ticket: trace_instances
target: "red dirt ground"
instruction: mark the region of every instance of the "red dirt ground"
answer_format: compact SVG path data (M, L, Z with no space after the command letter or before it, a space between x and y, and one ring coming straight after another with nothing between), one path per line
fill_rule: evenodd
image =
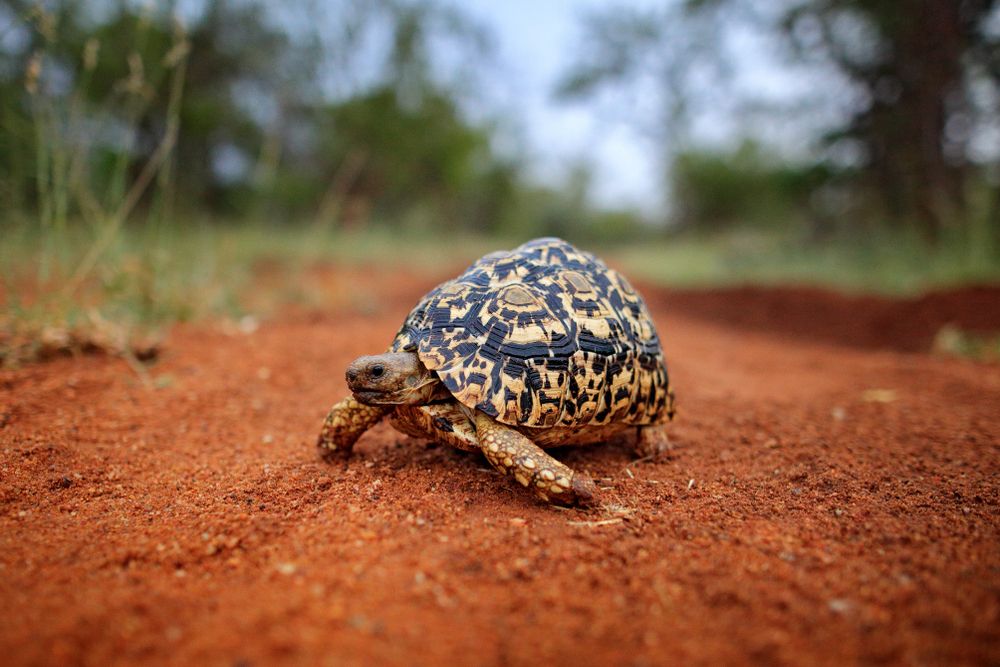
M44 664L475 664L1000 664L1000 367L927 354L935 328L948 321L1000 331L1000 289L972 289L906 302L842 297L814 290L736 290L698 294L645 289L665 344L681 412L670 433L675 449L663 462L634 462L622 443L556 454L601 481L605 506L589 512L551 509L489 471L482 457L408 439L382 424L363 439L349 464L322 463L313 446L325 410L344 393L343 368L353 356L383 348L416 298L434 281L413 278L377 285L382 308L289 313L249 334L205 326L177 328L152 374L159 388L146 389L122 361L95 355L0 371L0 661L7 665ZM372 278L358 272L340 275L340 290L360 291Z

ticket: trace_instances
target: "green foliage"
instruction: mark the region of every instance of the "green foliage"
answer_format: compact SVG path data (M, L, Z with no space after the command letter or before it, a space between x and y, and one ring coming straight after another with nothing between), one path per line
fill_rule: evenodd
M252 163L264 133L240 92L254 89L256 105L272 103L278 94L301 85L312 73L304 68L289 77L288 35L263 21L259 4L210 2L194 24L184 28L169 15L150 6L140 11L123 2L98 20L76 3L57 3L54 13L11 0L3 3L14 23L6 27L24 38L17 50L0 52L0 86L6 93L0 103L5 120L4 139L19 143L0 162L0 187L20 193L21 202L45 206L44 182L32 177L52 167L45 160L74 155L77 183L96 193L95 202L110 210L119 202L145 162L149 161L171 121L184 129L177 135L158 195L173 200L175 190L184 194L183 201L225 212L226 190L246 181L246 174L234 181L221 176L216 163L221 149ZM170 109L174 73L181 59L186 63L186 78L178 109ZM17 131L25 125L25 118L49 124L44 137ZM77 208L69 214L85 213Z
M321 135L326 138L321 147L323 157L334 165L344 165L353 157L359 163L351 180L344 188L343 196L374 202L376 217L400 216L409 207L422 201L430 203L441 218L442 226L459 227L467 212L462 205L465 196L475 199L477 189L510 188L499 166L494 164L487 131L473 127L463 120L453 100L439 91L427 91L414 103L405 106L394 88L383 87L328 108ZM476 225L487 229L496 226L496 220L475 220Z
M672 172L673 186L678 220L681 226L708 229L744 225L786 229L800 224L803 218L814 213L816 195L822 187L830 185L835 174L830 167L820 164L797 166L767 157L754 142L746 142L736 151L728 154L702 151L688 151L676 156Z
M947 225L972 223L965 192L983 159L970 150L978 129L994 126L1000 89L1000 32L996 31L997 0L927 3L922 0L841 0L803 0L785 8L779 21L784 36L799 57L831 66L856 90L864 92L848 108L848 119L829 136L833 143L850 142L863 147L866 177L874 185L884 214L900 223L912 224L933 242Z
M497 227L518 180L516 161L495 154L491 126L470 124L459 104L462 93L435 79L430 43L445 37L470 45L470 54L487 49L485 37L457 10L427 2L381 2L360 8L343 1L340 8L355 22L351 34L388 29L390 38L382 51L358 41L355 46L384 61L376 74L353 86L347 96L327 97L315 85L323 55L309 32L293 35L274 21L263 2L210 0L186 28L154 5L140 10L125 2L91 14L78 3L58 3L55 13L17 0L0 0L0 22L24 39L11 41L14 50L0 50L0 113L4 151L0 161L0 189L22 208L46 206L48 181L37 176L52 173L52 157L74 156L77 185L85 185L106 210L120 200L156 149L171 119L179 128L154 199L150 190L141 203L156 210L208 211L226 217L262 214L281 218L344 215L363 221L369 216L404 216L416 208L452 227L468 217L471 228ZM186 74L177 110L170 110L172 75L180 56L185 56ZM87 213L77 201L64 212L75 217ZM46 126L39 138L33 130L40 119ZM25 71L34 81L25 86Z

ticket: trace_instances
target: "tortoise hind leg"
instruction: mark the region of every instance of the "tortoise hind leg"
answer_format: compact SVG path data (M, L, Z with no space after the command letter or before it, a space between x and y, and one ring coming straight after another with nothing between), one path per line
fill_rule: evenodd
M596 503L597 488L591 479L583 474L575 472L546 453L523 434L498 422L481 412L477 412L475 417L476 429L479 445L489 462L498 470L516 479L521 485L532 488L538 496L547 502L564 505L590 505Z
M673 446L668 437L666 428L661 425L652 425L648 426L639 426L637 436L634 445L634 452L637 458L656 460L668 454Z
M334 455L348 456L359 437L379 421L392 408L379 406L371 406L362 404L352 397L347 397L333 406L326 417L317 444L325 458Z

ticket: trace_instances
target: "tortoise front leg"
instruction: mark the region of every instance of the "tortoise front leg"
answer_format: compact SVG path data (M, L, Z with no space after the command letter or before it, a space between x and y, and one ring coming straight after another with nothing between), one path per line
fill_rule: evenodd
M476 412L476 429L479 445L489 462L498 470L516 479L521 485L532 488L538 496L547 502L564 505L590 505L596 501L597 488L591 479L583 474L575 472L546 453L523 434L496 421L482 412Z
M317 444L326 458L334 454L346 456L350 454L353 446L363 433L373 426L389 412L392 407L371 406L360 403L352 397L346 397L332 407L324 422Z

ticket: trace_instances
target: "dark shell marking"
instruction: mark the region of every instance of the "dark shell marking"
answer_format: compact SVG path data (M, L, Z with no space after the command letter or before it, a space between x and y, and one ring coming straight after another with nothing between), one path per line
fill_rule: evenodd
M462 275L433 289L410 313L393 342L392 351L417 351L422 362L437 374L458 401L510 425L536 427L601 425L616 422L643 426L672 418L673 402L659 339L645 303L624 277L587 252L580 251L564 241L550 238L531 241L512 251L491 253L474 263Z

